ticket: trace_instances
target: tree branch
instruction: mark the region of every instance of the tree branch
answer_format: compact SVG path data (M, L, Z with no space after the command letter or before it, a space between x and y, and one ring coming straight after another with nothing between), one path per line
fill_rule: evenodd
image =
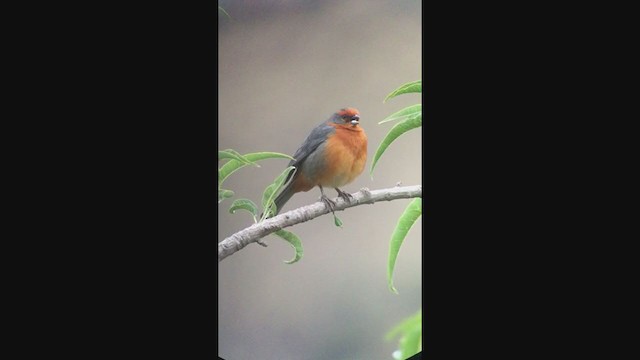
M325 214L331 212L322 201L298 208L255 224L236 233L228 237L218 244L218 258L219 262L253 242L259 242L260 239L278 230L304 222L308 221ZM365 188L354 194L349 204L341 198L332 199L336 204L333 210L337 211L365 204L372 204L379 201L389 201L400 199L422 197L422 185L400 187L397 185L396 187L371 191Z

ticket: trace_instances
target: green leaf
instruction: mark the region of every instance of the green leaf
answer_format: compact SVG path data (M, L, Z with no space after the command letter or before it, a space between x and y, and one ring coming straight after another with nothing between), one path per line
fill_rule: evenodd
M232 204L229 210L230 213L235 214L236 209L237 210L245 210L251 213L255 222L257 215L258 209L254 202L248 199L236 199Z
M421 85L421 80L410 82L402 85L398 88L392 92L385 98L383 102L385 102L390 99L399 95L407 93L421 93L422 88Z
M337 227L342 227L343 223L338 217L334 215L334 222Z
M391 143L397 139L398 137L406 132L419 127L422 125L422 119L421 114L407 118L393 126L392 128L380 144L376 151L371 167L370 172L371 176L378 160Z
M218 181L218 185L221 186L224 181L234 172L243 167L247 165L247 164L237 160L232 159L221 167L219 170ZM252 162L273 158L284 158L292 160L294 159L290 156L285 154L273 152L259 152L246 154L242 157Z
M218 160L227 159L234 159L248 165L253 165L257 167L261 167L258 164L247 159L247 158L240 154L236 151L232 149L227 149L222 151L218 151Z
M281 189L285 182L290 171L295 171L296 168L293 166L289 166L277 177L275 181L266 188L263 193L262 201L263 213L262 217L260 221L262 221L276 212L276 207L274 201L277 193Z
M415 198L405 209L398 221L391 238L388 262L387 276L389 289L396 294L398 293L393 284L393 274L396 261L400 248L408 232L415 222L420 216L422 213L422 198Z
M390 331L386 336L386 340L388 341L400 335L399 344L399 350L400 354L395 358L400 359L407 359L422 350L422 318L421 309L417 313L404 320Z
M400 119L411 118L420 115L421 117L421 104L417 104L405 108L389 116L377 124L380 124Z
M221 203L224 199L232 197L234 194L234 192L230 190L220 189L218 191L218 202Z
M385 340L389 341L408 330L411 330L415 325L420 324L422 319L421 316L421 309L419 311L412 315L404 319L385 335Z
M300 238L291 232L282 229L273 233L277 235L291 244L295 250L295 257L291 260L283 262L288 264L292 264L298 261L302 258L303 254L303 250L302 245Z
M418 326L407 332L407 334L399 341L399 346L402 356L406 359L418 353L421 349L421 342L422 334L421 323Z

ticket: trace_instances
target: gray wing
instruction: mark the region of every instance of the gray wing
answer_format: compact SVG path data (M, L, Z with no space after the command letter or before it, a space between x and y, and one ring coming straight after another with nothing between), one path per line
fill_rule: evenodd
M312 130L308 137L307 137L303 143L293 156L295 160L291 160L288 166L295 166L298 170L301 163L315 150L323 143L327 140L327 137L331 134L335 132L335 128L326 124L326 121ZM290 173L285 182L288 181L293 173Z

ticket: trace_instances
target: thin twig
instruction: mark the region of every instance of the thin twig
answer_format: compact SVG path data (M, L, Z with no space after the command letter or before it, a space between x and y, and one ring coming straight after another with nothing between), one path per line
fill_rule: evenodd
M330 212L323 202L316 202L316 203L298 208L253 225L238 232L228 237L218 244L218 258L219 262L253 242L257 242L262 238L278 230L304 222L308 221ZM334 210L337 211L365 204L372 204L379 201L390 201L400 199L422 197L422 186L418 185L414 186L397 187L370 191L365 188L356 193L352 194L351 202L347 203L344 199L340 198L332 199L336 204Z

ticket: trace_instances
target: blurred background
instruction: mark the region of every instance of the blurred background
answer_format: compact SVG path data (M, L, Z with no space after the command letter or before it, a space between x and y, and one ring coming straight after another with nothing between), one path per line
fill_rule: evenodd
M272 151L292 155L313 128L343 106L360 109L361 123L369 138L368 157L365 172L353 183L342 188L351 194L364 187L374 190L390 187L401 181L404 186L421 184L421 134L417 129L402 136L390 146L379 162L372 178L368 174L375 150L394 123L376 124L387 116L407 106L422 102L419 94L402 95L383 104L385 96L404 83L421 79L421 2L417 0L379 1L375 0L327 1L230 0L217 2L232 16L218 15L219 84L219 149L234 149L241 153ZM411 200L397 200L352 208L336 213L345 225L336 228L331 215L288 228L302 239L305 254L298 263L287 265L282 262L293 258L294 252L289 244L272 235L266 238L267 248L252 244L219 263L218 302L218 355L227 360L260 359L391 359L398 340L385 341L384 336L395 325L421 308L421 223L414 224L398 255L394 279L399 296L388 291L386 276L389 241L397 219ZM288 163L284 158L261 161L260 168L244 167L227 179L223 187L235 191L236 196L220 204L218 241L252 224L253 220L247 212L227 213L234 198L248 198L260 205L263 189L281 173ZM286 211L318 201L321 192L316 188L308 192L296 194L285 206ZM326 194L333 198L337 195L332 188Z

